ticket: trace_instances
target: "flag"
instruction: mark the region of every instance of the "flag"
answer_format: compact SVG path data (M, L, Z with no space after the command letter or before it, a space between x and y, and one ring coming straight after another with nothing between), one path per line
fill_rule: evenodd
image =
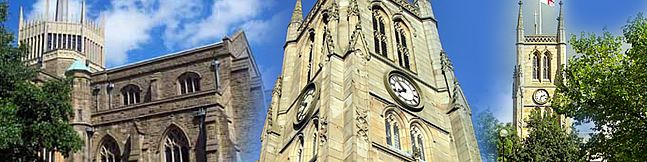
M540 2L552 7L555 5L554 2L554 0L540 0Z

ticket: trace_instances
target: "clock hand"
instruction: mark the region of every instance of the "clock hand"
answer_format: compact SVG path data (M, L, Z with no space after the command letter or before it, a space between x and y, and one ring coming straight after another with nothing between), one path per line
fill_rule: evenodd
M407 92L406 88L403 88L406 86L402 85L402 83L401 82L397 82L400 86L402 89L401 93L402 92Z

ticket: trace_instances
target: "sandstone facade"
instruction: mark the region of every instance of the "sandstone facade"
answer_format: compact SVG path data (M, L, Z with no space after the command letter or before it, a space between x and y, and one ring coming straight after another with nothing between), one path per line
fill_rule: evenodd
M381 0L319 0L304 19L300 0L296 0L296 5L288 30L283 63L283 71L274 88L262 138L261 161L407 161L481 161L471 121L471 110L455 77L449 57L442 49L430 1ZM394 92L388 82L390 74L397 74L407 80L411 89ZM406 105L398 94L414 89L418 92L415 106Z

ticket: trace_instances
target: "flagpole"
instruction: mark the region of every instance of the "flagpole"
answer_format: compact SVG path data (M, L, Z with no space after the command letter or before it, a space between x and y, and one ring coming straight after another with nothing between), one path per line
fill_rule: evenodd
M535 8L534 13L534 26L535 34L539 34L538 27L538 10L539 9ZM538 1L540 0L536 0L537 4L538 2L538 7L540 2Z
M537 34L542 34L542 26L543 28L542 23L543 16L542 13L542 7L541 3L537 3L540 5L538 5L539 9L539 23L538 30L539 28L538 32L540 32Z

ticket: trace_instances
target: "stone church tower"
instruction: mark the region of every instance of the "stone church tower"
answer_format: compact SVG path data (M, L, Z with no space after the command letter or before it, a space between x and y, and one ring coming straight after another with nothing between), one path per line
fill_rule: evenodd
M35 66L42 70L45 75L40 75L41 79L47 79L53 77L63 77L67 68L76 60L85 60L85 62L91 72L103 71L105 69L104 50L104 35L105 31L102 23L93 22L86 17L86 4L83 0L80 15L73 15L69 13L69 5L68 0L57 0L56 3L55 15L50 15L49 9L50 4L48 0L45 4L46 11L40 15L35 16L28 20L24 20L22 7L20 11L18 39L20 44L27 45L30 52L24 59L30 65Z
M523 2L519 0L519 8L517 32L517 58L513 78L513 123L519 137L527 137L529 133L526 127L526 121L533 110L539 110L543 113L553 113L550 102L553 96L561 70L567 64L566 55L566 41L563 12L563 2L559 2L560 8L559 15L557 19L558 22L556 34L545 34L541 33L540 26L535 26L536 34L525 34L523 20L522 10ZM567 124L570 122L561 116L562 124Z
M451 62L442 48L436 22L429 0L318 0L304 20L301 0L296 0L296 6L287 30L282 74L276 81L262 137L261 161L292 161L296 162L321 161L480 161L479 152L472 125L470 108L454 74Z

